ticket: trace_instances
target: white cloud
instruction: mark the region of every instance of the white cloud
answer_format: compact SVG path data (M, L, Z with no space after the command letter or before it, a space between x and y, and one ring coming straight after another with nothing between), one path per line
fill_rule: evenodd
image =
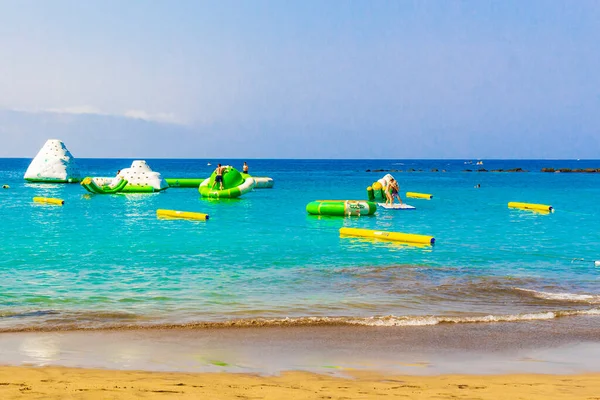
M130 118L145 120L150 121L167 123L178 124L186 124L180 120L172 113L162 113L150 114L145 111L141 110L127 110L123 115Z
M110 115L107 113L103 112L99 109L95 107L87 105L80 106L76 106L61 108L54 108L44 109L40 112L46 112L64 114L80 114L103 115Z
M156 113L150 113L143 110L128 110L123 113L112 113L106 112L96 107L87 105L80 105L61 108L31 109L19 109L13 108L12 111L31 113L49 113L60 114L83 115L93 115L119 117L123 117L148 121L181 125L186 125L186 122L180 119L173 113L166 113L162 112Z

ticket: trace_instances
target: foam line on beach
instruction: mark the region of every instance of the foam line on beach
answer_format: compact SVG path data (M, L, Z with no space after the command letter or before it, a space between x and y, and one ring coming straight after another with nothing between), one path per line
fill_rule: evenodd
M354 326L377 327L396 327L429 326L443 324L464 324L487 323L518 322L542 320L550 320L564 317L583 316L600 316L600 307L586 310L556 310L533 313L468 316L396 316L392 315L367 317L324 317L264 318L242 319L223 321L217 321L193 322L177 324L153 323L125 323L119 324L111 323L101 324L97 323L92 326L81 323L68 323L49 326L37 325L15 326L0 328L0 332L31 332L127 330L170 329L213 329L236 328L283 327L318 326Z
M351 322L356 324L372 326L425 326L442 324L447 323L453 324L470 323L483 323L514 322L543 320L549 320L562 317L589 315L600 315L600 309L591 309L589 310L572 310L550 311L535 313L475 316L467 317L442 317L434 316L412 317L398 317L392 316L372 318L370 320Z
M564 301L594 304L600 304L600 295L579 294L566 292L556 293L546 292L533 290L531 289L515 288L515 290L528 294L534 297L546 300Z

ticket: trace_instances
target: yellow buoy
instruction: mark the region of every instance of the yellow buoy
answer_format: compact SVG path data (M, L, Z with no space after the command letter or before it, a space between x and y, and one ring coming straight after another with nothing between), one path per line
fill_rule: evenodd
M515 208L520 209L529 210L548 213L553 211L553 207L549 205L537 204L530 203L514 202L509 202L508 205L509 208Z
M435 237L430 236L397 232L392 232L373 230L354 228L340 228L340 235L388 240L408 243L433 245L435 242Z
M209 215L203 213L189 212L172 210L158 209L156 212L158 218L162 217L166 218L181 219L204 220L209 219Z
M49 204L60 205L62 206L64 204L64 200L56 198L36 197L34 197L33 200L34 202L41 203Z
M412 198L427 199L429 200L433 198L433 196L432 194L428 194L412 192L406 192L406 197L408 198Z
M10 187L10 186L6 184L1 187L4 189L9 189Z

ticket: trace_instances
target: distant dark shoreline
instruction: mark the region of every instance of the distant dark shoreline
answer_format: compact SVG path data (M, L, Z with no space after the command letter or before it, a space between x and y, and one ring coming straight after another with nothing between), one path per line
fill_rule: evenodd
M554 173L600 173L600 168L573 169L567 168L542 168L539 172ZM475 170L469 169L465 169L461 172L503 172L516 173L531 172L522 168L502 169L498 169L488 170L484 168L480 168ZM368 169L364 172L426 172L422 169L418 169L410 168L405 171L400 169ZM441 170L437 168L433 168L428 172L448 172L444 169Z

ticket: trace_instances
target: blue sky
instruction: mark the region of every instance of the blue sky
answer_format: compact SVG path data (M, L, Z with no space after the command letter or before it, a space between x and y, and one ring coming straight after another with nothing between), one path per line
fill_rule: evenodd
M296 1L82 1L0 0L0 157L33 157L47 138L62 138L76 157L404 158L600 158L600 3L596 1Z

